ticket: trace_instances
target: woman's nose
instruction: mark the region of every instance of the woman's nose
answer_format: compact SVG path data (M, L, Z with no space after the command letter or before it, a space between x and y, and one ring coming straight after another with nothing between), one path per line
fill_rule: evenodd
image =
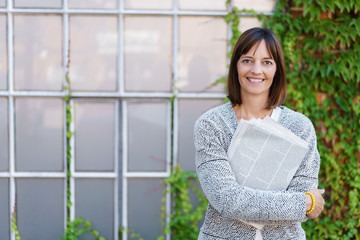
M257 75L261 74L262 70L261 69L261 64L257 63L254 63L252 67L251 72L252 74Z

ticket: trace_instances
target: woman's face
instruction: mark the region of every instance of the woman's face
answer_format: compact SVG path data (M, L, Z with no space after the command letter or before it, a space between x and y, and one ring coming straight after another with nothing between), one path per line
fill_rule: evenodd
M276 63L267 50L265 41L261 40L258 44L256 44L251 48L249 52L241 56L237 63L237 68L239 81L241 88L241 94L242 98L249 96L263 96L268 98L270 89L276 70Z

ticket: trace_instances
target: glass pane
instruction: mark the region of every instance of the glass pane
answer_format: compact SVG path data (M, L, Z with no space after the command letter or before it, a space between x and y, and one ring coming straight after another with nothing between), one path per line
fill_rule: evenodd
M193 136L193 130L195 122L201 115L209 109L222 104L224 100L202 100L180 99L179 102L179 141L178 158L179 164L182 169L186 171L191 171L195 172L195 152Z
M175 86L182 91L193 92L224 92L225 84L218 84L217 86L211 87L211 85L219 78L227 75L227 31L228 33L227 25L222 17L193 17L186 16L184 17L179 17L180 30L179 31L179 53L178 64L179 68L178 73L178 78Z
M171 91L172 64L172 18L167 16L162 17L142 16L128 16L124 18L125 24L125 89L128 91Z
M242 16L241 18L240 16L240 20L239 29L242 33L243 32L251 28L256 27L260 27L262 26L262 22L257 19L259 18L253 17Z
M251 2L242 0L232 0L233 2L233 6L235 6L239 8L240 9L252 9L258 12L270 12L274 10L276 5L277 0L252 0Z
M75 213L76 217L81 217L91 222L94 229L98 231L101 236L107 239L114 239L114 181L107 179L76 179L75 182ZM89 234L79 237L79 239L95 239Z
M116 78L117 80L117 65L118 43L118 19L114 16L70 16L70 45L71 50L70 77L72 90L87 91L115 91L117 88Z
M167 131L167 103L128 103L128 171L164 171L166 168L166 153L167 139L166 135Z
M7 20L6 15L1 14L0 17L0 34L0 42L4 44L0 44L0 90L4 90L7 89L7 72L8 68L7 61L7 37L6 39L7 33L7 28L6 24Z
M119 6L117 4L118 0L67 0L69 1L68 4L69 8L76 8L95 9L115 9Z
M225 10L227 9L226 4L226 0L195 0L197 1L191 0L179 0L179 8L185 10Z
M114 120L115 110L115 102L83 102L79 101L75 103L75 167L76 171L114 171L114 145L115 124Z
M61 8L62 6L62 0L14 0L14 7L25 8Z
M147 10L156 9L171 9L173 6L173 0L125 0L125 8L128 9L143 9Z
M15 141L16 171L63 171L63 117L63 103L62 99L36 98L19 98L15 100Z
M9 207L9 180L0 178L0 228L0 233L1 239L10 239L10 235L9 220L10 219L9 214L10 216Z
M17 222L22 238L27 239L45 240L54 239L61 239L64 229L64 179L16 179L17 199Z
M128 181L128 228L134 230L134 232L139 234L144 239L156 239L161 233L161 225L159 220L161 216L160 214L161 208L161 201L163 197L163 193L165 186L162 179L132 179Z
M6 0L0 0L0 7L6 7Z
M62 19L60 15L14 15L14 65L15 69L14 73L15 87L18 90L61 90L62 88L63 77L62 58Z
M9 150L8 133L8 102L6 98L1 97L0 100L0 150L1 148L0 155L0 171L8 171L9 165L8 148Z

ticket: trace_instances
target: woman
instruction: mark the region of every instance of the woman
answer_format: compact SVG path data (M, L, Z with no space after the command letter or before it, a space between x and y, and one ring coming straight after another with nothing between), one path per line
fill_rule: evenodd
M239 38L234 48L229 70L227 87L229 102L208 111L199 118L195 124L194 133L196 152L196 168L203 191L209 202L204 222L198 240L236 239L272 239L305 239L305 233L301 226L301 222L318 217L323 209L324 201L321 195L325 191L318 188L318 173L320 165L320 159L317 148L316 134L313 126L309 119L301 114L282 106L286 97L286 88L285 69L283 52L280 42L274 33L267 29L259 28L252 28L243 33ZM227 159L227 151L240 119L248 120L252 118L262 118L266 116L270 116L281 125L289 129L296 135L309 143L307 152L298 169L286 190L282 191L269 191L253 189L241 186L237 182ZM261 231L243 221L265 224Z

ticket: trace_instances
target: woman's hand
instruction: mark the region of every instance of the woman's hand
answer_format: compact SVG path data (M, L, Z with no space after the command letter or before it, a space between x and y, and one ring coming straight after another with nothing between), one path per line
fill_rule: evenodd
M323 189L313 189L309 191L309 192L313 194L315 201L315 207L313 211L309 214L307 216L311 219L313 219L319 216L322 211L323 211L325 202L323 196L322 198L322 194L324 194L325 190ZM312 205L312 200L310 196L311 195L305 194L306 198L306 211L308 211L311 209Z

